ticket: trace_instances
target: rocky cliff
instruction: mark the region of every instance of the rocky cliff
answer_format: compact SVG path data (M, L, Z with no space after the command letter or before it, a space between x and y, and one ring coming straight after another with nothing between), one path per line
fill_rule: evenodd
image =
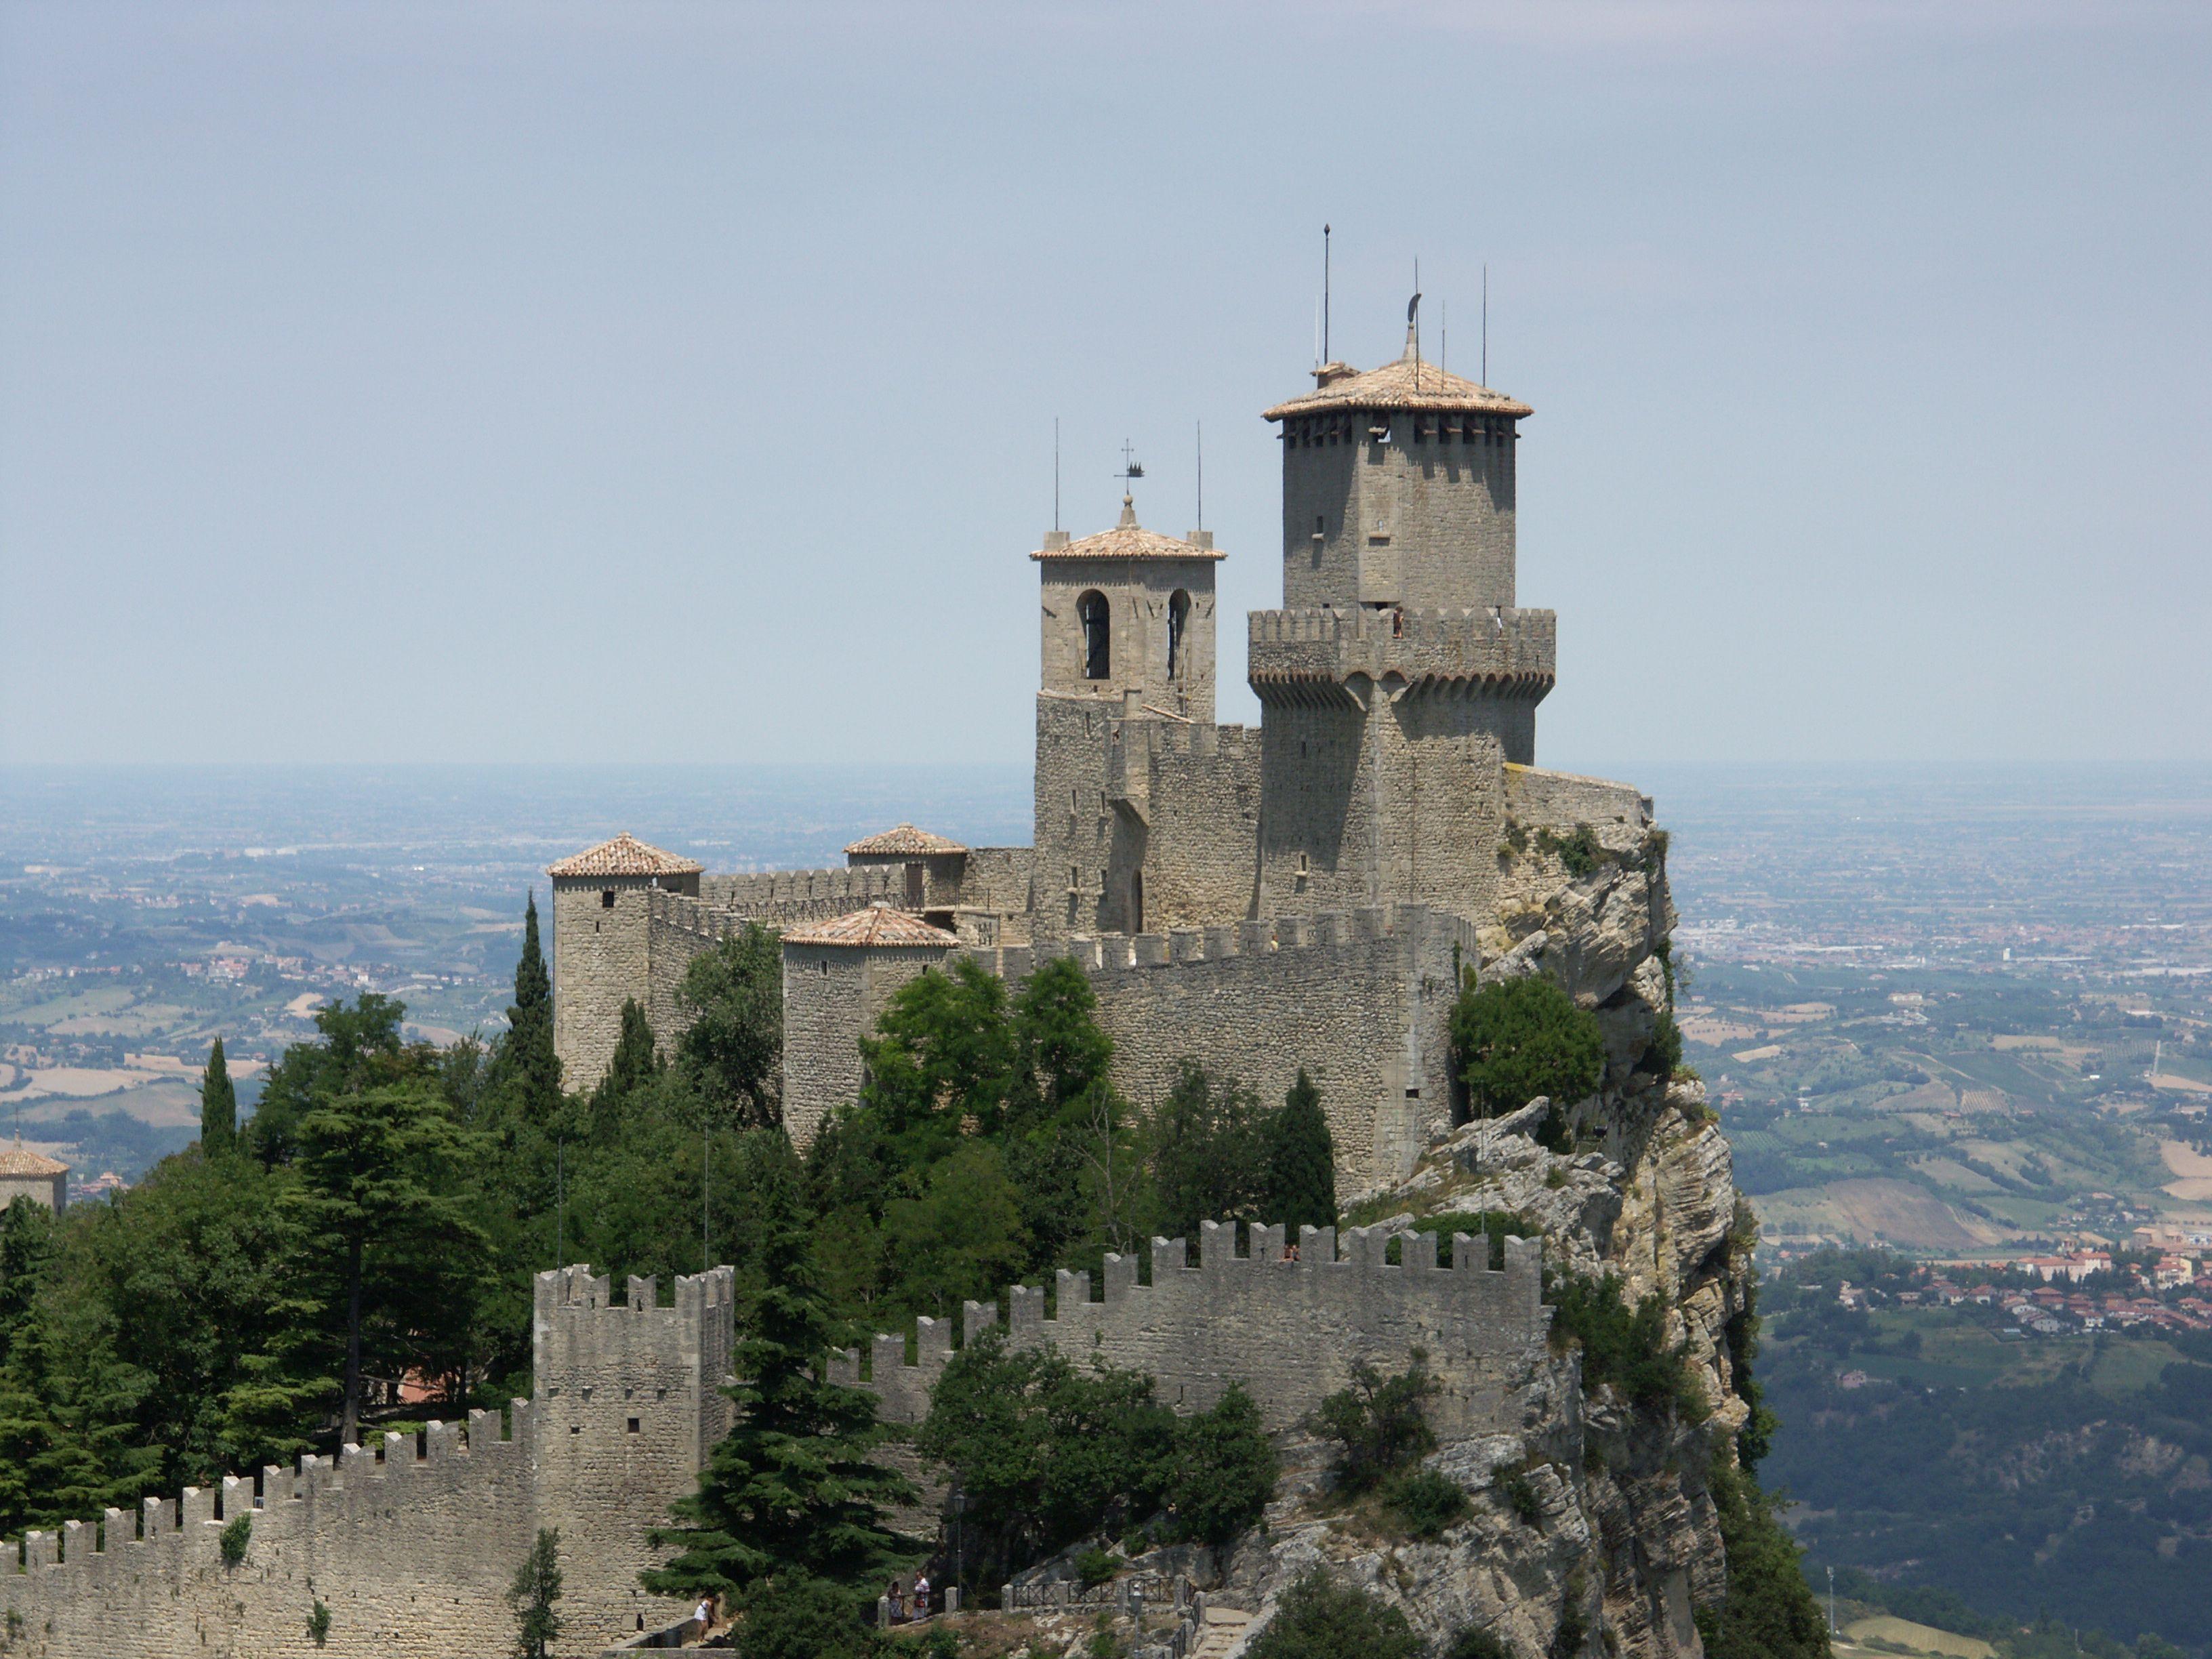
M1663 1309L1664 1341L1681 1352L1680 1388L1664 1399L1633 1399L1619 1382L1589 1376L1578 1344L1557 1327L1545 1371L1518 1431L1444 1443L1426 1462L1469 1493L1470 1514L1427 1543L1401 1535L1374 1506L1346 1505L1331 1490L1320 1444L1298 1443L1267 1522L1224 1554L1223 1597L1258 1614L1247 1641L1257 1636L1285 1590L1314 1565L1373 1588L1437 1646L1470 1626L1491 1632L1516 1655L1653 1659L1704 1655L1694 1613L1723 1601L1729 1582L1712 1470L1734 1467L1736 1434L1748 1417L1730 1348L1747 1327L1753 1244L1732 1182L1730 1153L1696 1080L1665 1075L1662 1032L1671 990L1663 836L1621 830L1576 848L1502 848L1500 916L1486 935L1481 976L1549 974L1599 1019L1609 1056L1602 1088L1588 1100L1561 1103L1565 1133L1544 1100L1491 1124L1468 1124L1429 1148L1413 1175L1367 1208L1372 1216L1480 1235L1486 1216L1545 1238L1547 1266L1559 1274L1617 1280L1626 1309L1656 1295Z

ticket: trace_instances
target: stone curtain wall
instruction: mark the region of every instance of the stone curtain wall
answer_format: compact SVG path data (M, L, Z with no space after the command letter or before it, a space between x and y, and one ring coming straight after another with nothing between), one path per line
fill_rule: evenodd
M1170 1087L1184 1058L1243 1080L1267 1103L1279 1103L1303 1065L1319 1086L1337 1154L1340 1196L1366 1188L1407 1170L1427 1137L1449 1123L1449 1023L1458 963L1475 963L1475 928L1459 919L1408 906L1255 921L1156 934L1074 939L1047 950L975 951L965 954L1012 981L1025 979L1039 959L1069 953L1084 967L1099 999L1098 1020L1115 1042L1114 1081L1135 1106L1147 1111Z
M1135 1257L1106 1256L1097 1301L1089 1273L1058 1273L1055 1317L1047 1318L1042 1289L1017 1285L1009 1290L1009 1340L1020 1347L1051 1343L1080 1364L1091 1357L1152 1375L1162 1401L1185 1413L1210 1407L1235 1381L1252 1393L1270 1430L1287 1430L1350 1381L1352 1363L1363 1358L1387 1373L1404 1369L1414 1347L1424 1348L1443 1389L1431 1406L1431 1419L1444 1437L1522 1430L1546 1354L1550 1312L1540 1305L1540 1243L1508 1239L1504 1270L1489 1270L1482 1242L1455 1239L1451 1267L1438 1267L1434 1234L1394 1235L1382 1227L1350 1231L1340 1260L1334 1229L1302 1229L1298 1260L1285 1261L1281 1225L1252 1228L1249 1255L1236 1255L1236 1228L1206 1223L1197 1266L1189 1265L1184 1240L1153 1240L1149 1284L1140 1282ZM903 1336L877 1336L865 1381L854 1352L832 1362L832 1377L870 1388L887 1421L918 1423L951 1352L949 1322L918 1320L915 1364L905 1364ZM964 1340L998 1321L997 1310L969 1302L963 1306ZM1401 1238L1402 1265L1385 1260L1391 1237Z
M643 1534L690 1485L705 1450L727 1430L728 1401L719 1392L732 1349L730 1268L678 1281L674 1308L653 1307L652 1279L630 1280L631 1307L609 1307L605 1281L578 1267L538 1276L534 1340L540 1399L513 1401L506 1438L499 1413L471 1411L467 1430L433 1421L420 1439L386 1433L379 1447L344 1447L337 1461L304 1456L296 1473L273 1466L247 1476L87 1522L27 1535L21 1556L0 1553L0 1650L15 1659L248 1659L497 1652L511 1648L514 1625L501 1597L541 1525L562 1528L568 1629L562 1653L593 1653L640 1627L673 1622L686 1608L641 1593L635 1573L648 1562ZM222 1565L219 1540L225 1525L242 1516L252 1520L246 1556L236 1569ZM315 1647L306 1623L318 1597L331 1613L327 1646Z

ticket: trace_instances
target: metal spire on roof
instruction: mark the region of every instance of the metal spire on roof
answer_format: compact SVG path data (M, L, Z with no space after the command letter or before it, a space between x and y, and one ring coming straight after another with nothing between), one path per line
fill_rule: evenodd
M1133 445L1126 438L1124 445L1124 469L1115 476L1124 480L1125 489L1121 514L1117 528L1133 528L1138 526L1133 509L1133 494L1128 486L1131 482L1145 477L1144 467L1134 459Z

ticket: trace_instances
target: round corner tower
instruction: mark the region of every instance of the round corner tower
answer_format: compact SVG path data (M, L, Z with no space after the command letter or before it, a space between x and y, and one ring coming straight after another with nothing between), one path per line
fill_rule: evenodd
M1249 681L1265 710L1261 833L1261 905L1269 915L1416 902L1474 918L1486 911L1494 886L1505 764L1533 764L1535 706L1555 681L1553 614L1515 607L1515 445L1529 406L1421 361L1410 331L1403 357L1365 374L1334 362L1316 371L1315 390L1265 411L1283 442L1284 609L1249 617Z

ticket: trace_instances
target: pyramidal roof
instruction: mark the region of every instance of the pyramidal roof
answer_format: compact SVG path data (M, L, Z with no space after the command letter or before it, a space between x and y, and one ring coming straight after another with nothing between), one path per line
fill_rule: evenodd
M550 866L547 873L553 877L655 876L696 874L703 871L702 863L654 848L625 831L613 838Z
M1170 558L1183 560L1221 560L1226 556L1206 542L1185 541L1139 526L1131 496L1125 495L1119 522L1113 529L1075 540L1059 540L1030 555L1036 561L1097 558Z
M922 947L952 948L959 944L956 935L928 924L911 914L879 903L834 919L786 932L781 941L787 945L880 948Z
M902 823L892 830L852 842L843 849L848 855L893 854L917 855L966 854L969 849L957 842L918 829L910 823Z
M1512 398L1442 369L1438 365L1420 359L1410 329L1405 351L1400 359L1368 371L1356 371L1342 362L1331 362L1315 372L1317 385L1314 391L1264 410L1263 419L1273 420L1345 408L1474 412L1516 418L1532 415L1531 407Z
M9 1148L0 1148L0 1176L27 1176L46 1177L69 1173L69 1165L19 1146Z

